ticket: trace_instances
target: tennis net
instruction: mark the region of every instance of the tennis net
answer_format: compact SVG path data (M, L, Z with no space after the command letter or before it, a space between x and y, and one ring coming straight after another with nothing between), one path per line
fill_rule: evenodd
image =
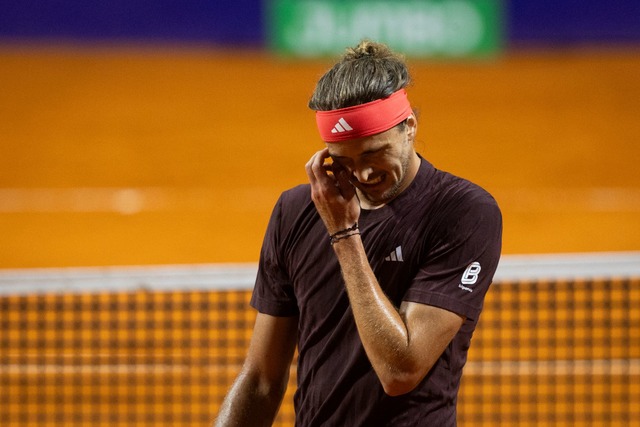
M243 361L256 314L248 305L257 267L252 264L218 265L10 270L0 271L0 425L8 427L53 425L78 426L180 426L209 425ZM459 426L630 426L640 421L640 253L521 256L503 257L474 337L459 396ZM295 387L295 365L291 369L290 384L275 425L293 426L292 394Z

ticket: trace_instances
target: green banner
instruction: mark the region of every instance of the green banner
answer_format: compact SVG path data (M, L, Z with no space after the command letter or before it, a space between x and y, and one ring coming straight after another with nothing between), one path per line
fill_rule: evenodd
M270 0L267 7L268 15L267 24L270 47L275 51L284 54L305 57L313 57L339 54L348 46L353 46L365 38L383 42L406 55L428 57L454 57L485 56L497 53L502 48L502 1L496 0Z

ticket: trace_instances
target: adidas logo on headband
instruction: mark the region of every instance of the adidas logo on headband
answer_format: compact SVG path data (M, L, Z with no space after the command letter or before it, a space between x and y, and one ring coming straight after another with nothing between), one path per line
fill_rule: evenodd
M326 142L334 142L347 141L380 133L390 129L407 118L413 113L405 89L400 89L388 97L357 105L333 110L322 110L316 111L316 120L321 139Z
M349 131L354 129L347 123L347 122L344 118L340 118L336 124L334 126L331 131L331 133L339 133Z

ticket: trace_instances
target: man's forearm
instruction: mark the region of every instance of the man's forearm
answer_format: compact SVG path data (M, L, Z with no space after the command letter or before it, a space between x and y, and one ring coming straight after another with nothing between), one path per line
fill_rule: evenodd
M334 249L340 263L351 305L360 337L369 358L378 376L383 384L393 382L402 372L405 367L411 367L412 360L409 345L409 334L406 324L397 309L386 296L379 285L368 261L359 236L353 236L335 243Z
M214 427L222 427L243 426L252 427L271 426L279 408L286 389L286 381L276 389L267 388L261 385L258 379L246 374L242 373L237 378L222 404L217 418L214 423Z

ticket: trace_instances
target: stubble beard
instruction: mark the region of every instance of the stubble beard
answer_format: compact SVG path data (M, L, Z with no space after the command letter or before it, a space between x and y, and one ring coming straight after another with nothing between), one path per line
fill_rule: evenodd
M359 192L359 197L363 198L372 205L381 206L387 204L397 197L401 192L401 187L403 187L408 171L412 154L410 150L403 158L401 162L401 176L391 187L375 199L370 197L365 191L361 190Z

